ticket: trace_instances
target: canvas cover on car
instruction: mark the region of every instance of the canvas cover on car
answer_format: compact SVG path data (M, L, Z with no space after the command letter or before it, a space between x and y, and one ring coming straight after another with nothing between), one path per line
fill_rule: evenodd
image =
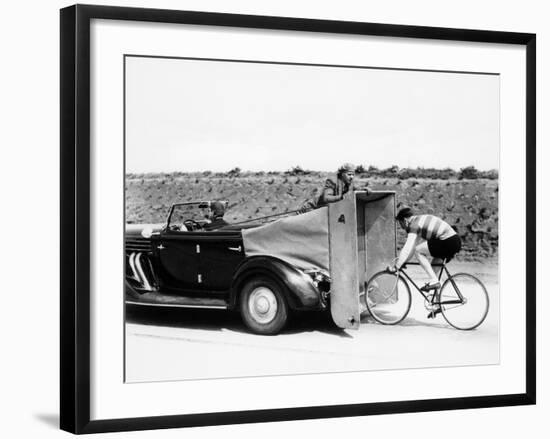
M242 230L244 249L246 256L265 255L273 256L299 268L306 269L315 268L329 271L329 256L328 215L327 208L323 207L303 214L283 218L256 228Z
M364 285L373 273L391 263L396 254L395 211L395 193L387 191L352 192L339 201L301 215L287 217L266 225L242 231L245 256L266 255L276 257L302 269L316 268L328 271L331 277L330 302L331 315L336 325L342 328L358 328L360 323L360 294L364 292Z

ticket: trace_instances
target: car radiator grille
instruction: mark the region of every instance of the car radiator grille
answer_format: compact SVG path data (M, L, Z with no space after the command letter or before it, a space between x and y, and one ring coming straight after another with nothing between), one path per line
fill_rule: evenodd
M151 246L150 245L150 239L139 237L133 237L129 238L126 238L125 243L126 252L146 252L150 251Z

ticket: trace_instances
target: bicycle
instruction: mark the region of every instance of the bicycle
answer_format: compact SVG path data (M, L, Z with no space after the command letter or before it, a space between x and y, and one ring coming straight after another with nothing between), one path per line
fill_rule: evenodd
M433 264L434 267L441 267L438 277L440 283L444 272L447 277L438 290L425 292L413 281L406 271L406 265L420 265L412 262L403 265L395 274L386 269L373 275L366 285L365 292L367 309L377 322L388 325L394 325L400 323L409 313L411 306L411 291L408 283L413 285L424 298L425 307L430 312L429 316L433 317L440 312L450 326L460 330L473 330L483 323L487 315L489 307L489 298L486 288L480 280L471 274L465 273L451 274L446 266L447 260L439 264Z

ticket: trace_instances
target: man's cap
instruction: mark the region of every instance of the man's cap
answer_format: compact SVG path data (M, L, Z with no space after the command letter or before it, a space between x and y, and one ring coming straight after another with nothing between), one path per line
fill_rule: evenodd
M405 207L401 209L400 209L395 219L398 221L413 216L413 212L411 208L409 207Z
M225 212L225 206L222 202L216 201L215 201L210 204L210 208L214 216L223 216Z
M349 163L345 163L339 167L337 172L340 174L348 172L355 172L355 167L353 164Z

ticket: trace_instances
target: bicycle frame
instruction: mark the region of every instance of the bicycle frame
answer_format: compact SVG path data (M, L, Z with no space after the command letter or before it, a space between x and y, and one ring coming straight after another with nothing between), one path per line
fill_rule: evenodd
M407 265L421 265L417 262L408 262L403 265L399 271L407 280L409 283L413 285L418 292L423 296L425 300L430 302L430 304L435 305L442 305L461 304L464 302L464 298L453 279L449 271L446 266L446 263L440 263L432 264L433 267L441 267L438 277L439 282L441 282L443 272L445 272L446 278L450 279L450 283L452 284L454 289L458 296L459 300L448 300L443 302L439 299L436 303L435 298L440 296L437 291L432 296L430 301L429 295L424 293L407 273L405 269Z

